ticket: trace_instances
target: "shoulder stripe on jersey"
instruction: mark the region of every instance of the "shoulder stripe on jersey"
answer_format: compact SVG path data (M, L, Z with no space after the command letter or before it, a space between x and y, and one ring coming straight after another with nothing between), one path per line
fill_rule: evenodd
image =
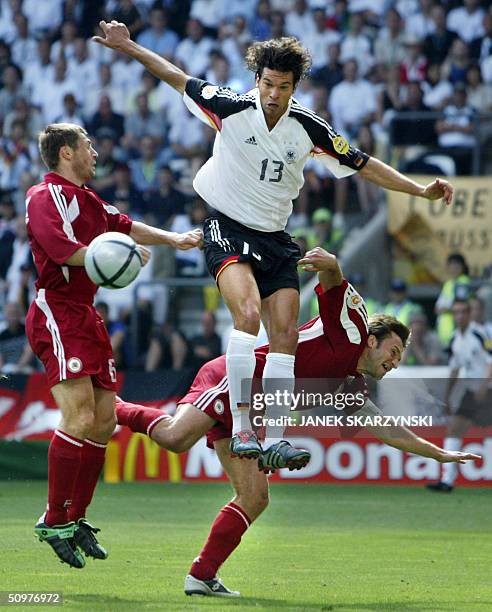
M368 315L365 303L360 295L350 283L347 288L349 291L347 296L357 296L361 297L361 301L354 310L356 310L360 315L365 325L366 329L368 329Z
M228 388L227 377L225 375L217 385L207 390L198 397L195 401L193 405L203 411L210 403L216 396L227 391Z
M308 109L299 105L299 106L293 104L291 107L291 111L295 113L299 113L311 119L316 122L323 127L326 128L329 133L331 137L336 137L337 135L334 129L330 124L320 117Z
M57 210L63 222L63 230L70 241L77 243L73 230L72 226L69 220L68 213L68 208L66 205L66 200L60 196L62 187L49 183L48 188L55 204Z
M223 88L225 89L218 89L214 96L220 97L224 97L229 98L235 101L255 101L255 96L250 94L238 94L229 89Z

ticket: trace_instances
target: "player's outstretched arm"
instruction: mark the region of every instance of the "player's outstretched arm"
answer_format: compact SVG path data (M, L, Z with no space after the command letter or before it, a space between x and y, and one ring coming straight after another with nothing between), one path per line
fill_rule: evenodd
M201 247L203 242L203 234L201 230L197 229L180 234L174 232L170 232L144 224L144 223L133 221L130 235L139 245L168 245L180 250L187 250L196 247Z
M482 456L470 453L448 451L416 435L410 430L404 427L399 426L379 427L366 427L376 438L393 447L425 457L429 457L441 463L455 462L460 463L464 463L470 460L479 460Z
M323 291L327 291L333 287L338 286L343 282L343 275L336 256L319 247L315 247L314 249L307 251L303 258L299 260L298 265L302 266L305 271L318 272L318 278Z
M386 189L402 192L432 200L440 199L444 199L447 205L452 203L454 187L449 182L441 178L437 178L426 186L419 184L378 159L370 157L367 163L359 172L360 176Z
M181 93L184 93L186 83L191 77L169 61L133 41L125 24L114 21L109 22L101 21L99 25L104 35L91 37L93 41L107 47L128 55L139 62L144 65L146 69L157 77L171 86Z

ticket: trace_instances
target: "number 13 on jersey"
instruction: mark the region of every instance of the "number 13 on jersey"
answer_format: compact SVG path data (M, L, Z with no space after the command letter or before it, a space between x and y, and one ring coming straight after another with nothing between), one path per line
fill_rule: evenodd
M276 160L272 160L271 163L273 167L270 172L274 175L268 179L269 182L280 182L282 178L284 165L283 161ZM262 181L266 180L266 176L267 170L270 160L266 158L261 162L262 164L259 180Z

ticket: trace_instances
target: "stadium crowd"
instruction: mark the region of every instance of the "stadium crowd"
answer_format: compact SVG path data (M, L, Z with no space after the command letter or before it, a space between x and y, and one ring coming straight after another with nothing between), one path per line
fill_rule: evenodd
M190 181L210 154L215 133L188 112L178 93L156 79L139 64L90 41L100 19L123 21L140 44L172 60L188 73L241 92L253 87L253 75L243 66L244 51L252 41L285 36L297 36L313 55L310 77L301 82L294 96L329 122L350 141L369 154L393 144L391 161L403 169L453 175L473 172L472 151L492 135L485 114L492 112L492 13L490 1L372 0L109 0L97 4L88 0L0 0L0 301L4 319L0 337L0 366L7 371L34 366L24 339L23 316L33 294L33 267L25 229L25 192L45 174L36 145L37 133L49 122L72 122L86 127L99 154L96 177L91 185L102 197L136 219L180 232L200 226L208 211L194 193ZM132 294L101 294L99 309L107 320L119 368L140 367L150 371L165 367L178 369L186 364L196 368L222 351L213 311L204 313L199 333L189 338L173 324L172 308L165 309L166 295L145 291L139 305L139 356L132 353L128 329ZM356 176L335 182L324 167L312 161L305 167L305 186L295 204L288 228L305 250L318 245L337 254L350 225L367 222L383 204L381 191ZM393 279L388 304L371 304L371 310L388 312L410 324L414 340L405 362L433 364L445 362L444 348L450 337L449 315L456 288L465 287L467 296L471 296L464 258L457 276L449 263L450 284L444 286L436 306L437 328L431 331L426 313L408 299L405 282ZM158 253L140 280L168 277L198 278L207 276L202 254L198 250ZM209 293L207 300L210 311L219 301ZM400 112L431 114L412 116L411 122ZM478 138L477 117L484 117Z

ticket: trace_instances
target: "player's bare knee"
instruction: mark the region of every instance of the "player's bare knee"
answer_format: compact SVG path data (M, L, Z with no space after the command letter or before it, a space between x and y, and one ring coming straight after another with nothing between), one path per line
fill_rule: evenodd
M299 334L295 325L275 329L270 332L270 350L273 352L283 352L294 353L297 347Z
M234 324L235 328L250 334L256 335L259 331L261 318L260 307L255 301L246 300L240 304L234 313Z

